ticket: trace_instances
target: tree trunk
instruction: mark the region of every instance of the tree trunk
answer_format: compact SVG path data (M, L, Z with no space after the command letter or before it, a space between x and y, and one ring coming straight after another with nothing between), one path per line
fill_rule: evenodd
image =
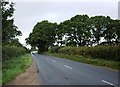
M44 52L45 52L45 45L42 45L38 47L38 53L40 54Z

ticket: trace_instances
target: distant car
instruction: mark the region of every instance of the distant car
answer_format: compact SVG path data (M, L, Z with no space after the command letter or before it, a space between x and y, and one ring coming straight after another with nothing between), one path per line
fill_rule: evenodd
M33 56L35 53L32 52Z
M36 51L35 51L30 52L34 55L38 52Z

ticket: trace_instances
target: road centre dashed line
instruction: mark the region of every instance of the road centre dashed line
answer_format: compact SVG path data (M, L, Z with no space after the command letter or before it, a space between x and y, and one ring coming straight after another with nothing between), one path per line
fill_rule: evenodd
M63 66L70 69L72 69L72 67L65 65Z
M104 80L100 80L103 82L112 86L117 87L119 87L114 84Z

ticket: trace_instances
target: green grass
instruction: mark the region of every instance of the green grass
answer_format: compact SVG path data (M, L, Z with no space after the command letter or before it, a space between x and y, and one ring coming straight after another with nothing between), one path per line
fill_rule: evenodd
M79 55L74 55L76 54L72 55L59 53L47 53L49 52L45 53L47 55L54 56L67 59L79 62L90 64L100 66L109 68L113 69L120 70L120 68L117 66L120 65L120 62L118 62L110 60L99 59L95 58L97 59L90 57L86 57Z
M14 58L13 59L8 61L8 60L3 62L2 69L2 84L5 84L14 79L15 79L15 77L25 71L26 69L27 68L31 65L32 61L31 54L25 54L25 55Z

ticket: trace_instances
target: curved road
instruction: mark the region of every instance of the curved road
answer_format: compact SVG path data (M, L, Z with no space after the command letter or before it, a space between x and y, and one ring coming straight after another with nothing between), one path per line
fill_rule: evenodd
M57 58L52 56L41 55L39 54L36 54L32 55L35 62L38 70L39 72L39 77L41 82L40 83L42 82L41 86L42 85L108 85L114 87L118 87L118 71L110 70L105 68L92 65L83 63L76 62L69 60L61 58Z

